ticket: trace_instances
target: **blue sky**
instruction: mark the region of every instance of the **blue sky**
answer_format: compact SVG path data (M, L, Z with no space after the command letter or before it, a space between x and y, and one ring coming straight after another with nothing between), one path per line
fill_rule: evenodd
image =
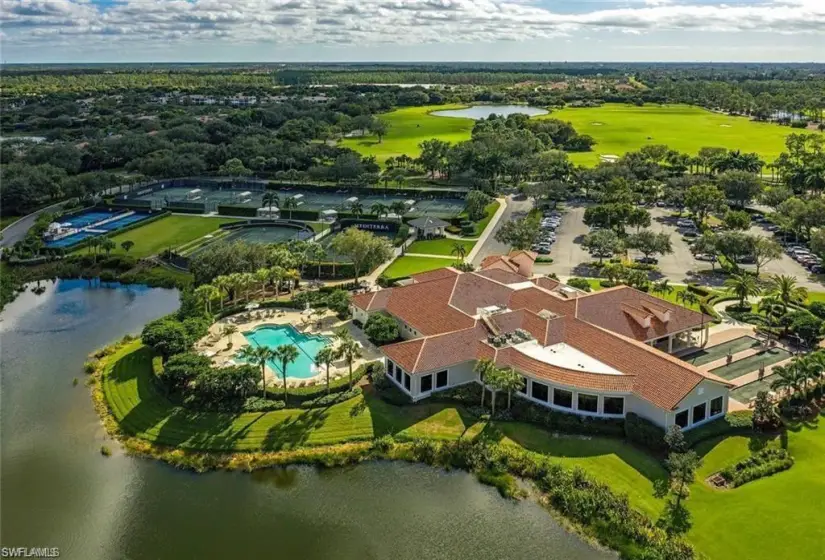
M4 0L0 18L3 60L7 62L234 61L444 61L454 60L529 61L774 61L825 62L825 0L537 0Z

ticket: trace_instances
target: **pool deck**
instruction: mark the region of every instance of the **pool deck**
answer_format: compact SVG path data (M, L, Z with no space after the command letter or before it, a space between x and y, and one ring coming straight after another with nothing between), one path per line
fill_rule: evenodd
M327 311L319 320L316 316L311 319L308 313L284 308L273 308L243 312L225 318L215 323L210 327L209 334L196 344L196 351L211 358L214 366L231 365L235 354L242 348L250 344L242 333L263 325L292 325L298 332L329 337L336 345L334 332L341 327L346 327L361 348L362 356L353 363L353 372L364 363L382 358L381 354L375 345L368 341L360 329L353 328L350 320L340 321L334 313ZM287 387L294 387L324 385L326 377L325 369L317 375L306 378L287 377ZM349 376L349 369L344 359L340 359L330 366L330 380ZM282 386L282 378L278 372L266 366L266 384ZM227 337L222 334L224 327L229 324L236 326L239 331ZM227 347L231 341L231 347Z

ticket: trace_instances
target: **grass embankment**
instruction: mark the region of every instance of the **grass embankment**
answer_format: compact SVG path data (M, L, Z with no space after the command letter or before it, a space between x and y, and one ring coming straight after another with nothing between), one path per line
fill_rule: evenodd
M606 104L596 108L566 108L553 112L545 118L555 118L570 122L579 133L591 135L597 142L591 152L570 154L572 162L580 164L593 165L599 162L599 154L611 154L620 155L651 144L665 144L673 149L695 155L701 147L716 146L748 152L757 152L764 161L773 161L784 149L784 140L789 134L800 131L770 123L754 122L745 117L734 117L687 105L656 105L648 104L641 107L623 104Z
M4 216L0 218L0 230L1 230L11 225L23 217L21 216Z
M193 241L217 230L220 225L237 221L232 219L211 217L172 215L160 219L138 228L110 237L118 245L111 253L118 254L127 254L140 258L151 256L170 248L174 248ZM127 252L119 245L126 240L134 241L134 246Z
M379 144L377 136L369 136L346 138L341 141L342 145L357 151L362 154L375 156L378 162L383 164L386 159L404 154L416 158L420 153L419 144L425 140L436 138L453 143L468 140L474 123L473 119L436 117L428 113L435 111L464 108L462 105L449 104L445 105L403 108L381 115L380 118L388 122L391 128Z
M477 242L445 238L441 239L425 240L419 240L412 243L406 250L409 253L414 253L434 255L455 256L454 248L457 244L462 246L468 255Z
M413 274L424 272L457 264L458 262L450 259L437 257L428 257L402 256L395 259L389 267L384 271L382 275L387 278L399 278L409 276Z
M159 456L158 450L143 442L172 444L183 448L177 451L162 450L161 457L174 462L186 456L187 450L233 451L252 450L267 452L262 458L257 454L234 454L217 464L236 469L291 462L312 462L332 448L339 453L362 453L370 445L365 441L390 432L399 439L421 437L445 440L478 435L485 426L458 406L446 403L432 403L396 408L368 394L326 409L277 411L265 413L225 414L188 411L172 405L151 383L152 367L150 351L131 341L106 358L101 383L96 384L95 397L100 407L108 403L115 421L108 417L107 426L138 437L127 440L127 448ZM686 502L692 514L693 527L686 537L707 558L725 558L737 555L751 559L812 558L821 556L821 543L825 541L825 527L820 505L825 495L825 483L820 458L825 455L825 432L814 422L792 428L787 437L788 449L796 462L792 469L732 490L716 490L703 481L710 475L743 458L766 441L762 438L737 436L705 442L696 447L704 461ZM518 446L556 458L564 465L580 467L618 492L627 493L631 504L654 518L664 503L653 496L653 483L667 475L657 459L619 440L594 437L556 436L532 425L499 422L504 444ZM205 469L215 465L203 460Z

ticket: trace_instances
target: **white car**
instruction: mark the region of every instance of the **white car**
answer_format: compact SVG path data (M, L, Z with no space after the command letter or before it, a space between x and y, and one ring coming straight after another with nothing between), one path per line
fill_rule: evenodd
M697 226L696 225L693 220L687 219L679 219L677 222L677 226L681 228L693 229Z

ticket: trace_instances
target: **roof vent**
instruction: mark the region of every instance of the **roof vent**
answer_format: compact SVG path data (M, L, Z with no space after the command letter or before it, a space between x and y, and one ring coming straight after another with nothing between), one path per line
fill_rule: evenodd
M554 319L560 316L558 314L546 309L542 309L538 314L538 316L545 320Z

